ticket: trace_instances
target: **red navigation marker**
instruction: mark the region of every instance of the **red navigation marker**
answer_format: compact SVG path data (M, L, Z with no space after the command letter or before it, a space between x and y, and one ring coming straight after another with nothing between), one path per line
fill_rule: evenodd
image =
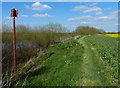
M18 17L18 10L17 10L13 8L12 10L11 8L11 17Z
M13 50L14 62L14 75L16 75L17 68L16 57L16 32L15 21L15 17L18 17L18 10L17 10L13 8L12 10L11 8L11 17L13 17L13 30L12 28L13 32Z

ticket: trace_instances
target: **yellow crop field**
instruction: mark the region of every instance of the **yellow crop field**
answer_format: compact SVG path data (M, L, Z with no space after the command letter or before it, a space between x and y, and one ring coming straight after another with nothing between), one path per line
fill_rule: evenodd
M105 34L102 36L113 37L120 37L120 34Z

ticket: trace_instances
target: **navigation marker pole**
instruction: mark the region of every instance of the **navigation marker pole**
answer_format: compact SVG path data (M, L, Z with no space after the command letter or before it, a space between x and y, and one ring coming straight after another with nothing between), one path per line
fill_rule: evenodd
M11 17L13 17L13 30L12 28L13 32L13 51L14 63L14 75L16 75L17 69L16 56L16 32L15 21L15 17L18 17L18 10L17 10L13 8L12 10L11 8Z

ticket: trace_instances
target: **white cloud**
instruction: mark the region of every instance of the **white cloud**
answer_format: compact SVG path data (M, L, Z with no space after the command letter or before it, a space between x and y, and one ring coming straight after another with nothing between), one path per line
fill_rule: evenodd
M109 10L113 8L105 8L105 10Z
M111 15L117 16L120 11L114 11L110 13L112 14Z
M97 20L104 21L108 21L112 20L113 21L117 21L118 17L118 11L114 11L110 13L110 14L106 16L98 17Z
M83 22L78 23L80 24L90 24L90 22L88 22L83 21Z
M5 17L5 19L11 19L11 17Z
M79 21L80 19L80 17L77 17L73 18L69 18L68 21Z
M104 13L100 12L96 12L96 15L102 15Z
M114 11L110 13L112 14L109 15L110 18L116 20L114 19L118 19L118 11Z
M118 24L112 24L115 26L119 26L120 24L116 23Z
M44 14L34 14L33 17L44 18L52 18L53 16L46 13Z
M110 17L108 16L103 16L98 18L97 19L97 20L106 21L110 19Z
M94 3L90 4L90 6L94 6L98 4L97 3Z
M109 14L110 15L104 16L97 18L97 20L107 21L112 20L117 20L118 18L118 11L114 11Z
M76 6L72 9L75 11L83 11L83 13L98 12L102 11L102 8L96 6L92 7L87 7L89 6L80 5L82 6ZM91 5L95 4L94 5L98 3L94 3Z
M27 15L21 15L21 17L23 17L27 18L29 16Z
M78 11L88 9L88 7L86 6L80 5L82 6L75 6L73 9L73 10Z
M25 8L34 10L38 11L42 11L51 9L53 8L47 5L44 5L39 2L36 2L31 5L33 6L25 6Z
M102 9L98 7L93 7L91 8L90 8L84 11L84 13L93 12L103 11L102 10Z
M109 12L111 13L107 15L105 15L100 11L95 13L97 14L95 15L103 15L105 16L100 16L94 17L89 15L87 16L83 16L66 19L69 21L84 21L80 24L85 24L86 23L87 24L86 20L87 21L97 23L98 23L102 24L99 22L106 23L113 22L117 22L118 18L118 11Z
M87 16L82 16L73 18L69 18L68 21L76 21L89 19L93 18L93 17L89 15Z

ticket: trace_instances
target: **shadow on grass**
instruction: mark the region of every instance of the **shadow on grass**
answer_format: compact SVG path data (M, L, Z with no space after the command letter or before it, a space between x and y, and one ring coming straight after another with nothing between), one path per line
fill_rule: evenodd
M49 71L49 67L43 66L37 69L32 72L19 74L16 76L16 79L14 76L12 80L10 80L10 86L9 84L10 88L14 88L13 87L18 81L23 80L28 76L30 78L35 76L38 75L44 74L44 73ZM9 83L9 82L8 81L8 83ZM7 85L8 87L8 84ZM3 86L4 86L4 85L3 84ZM6 88L6 87L5 86L5 88Z
M38 75L44 74L44 73L49 71L49 67L44 66L40 68L32 72L31 71L29 77L35 76Z

